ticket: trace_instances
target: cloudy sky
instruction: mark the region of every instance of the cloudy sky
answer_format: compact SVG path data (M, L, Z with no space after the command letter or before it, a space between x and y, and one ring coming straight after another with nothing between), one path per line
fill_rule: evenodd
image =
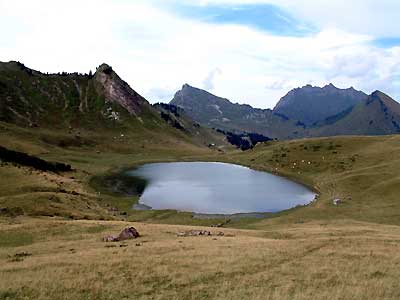
M0 61L17 60L32 68L45 72L74 71L87 72L104 62L110 64L124 80L151 102L169 101L185 82L240 103L248 103L256 107L272 108L280 98L293 88L309 84L322 86L331 82L340 88L354 87L368 93L380 89L400 101L400 1L395 0L176 0L17 0L0 0Z

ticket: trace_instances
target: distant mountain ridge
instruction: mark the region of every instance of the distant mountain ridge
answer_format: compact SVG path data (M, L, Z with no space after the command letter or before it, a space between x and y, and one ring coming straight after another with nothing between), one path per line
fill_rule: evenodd
M176 92L174 97L170 104L183 108L187 115L199 123L203 125L237 133L246 132L252 132L261 134L268 137L286 139L295 137L297 133L304 131L303 125L280 114L275 114L271 109L258 109L246 104L235 104L224 98L218 97L206 91L185 84L180 91Z
M363 101L356 105L350 110L335 122L331 124L322 126L316 126L313 132L315 136L354 135L374 135L395 134L400 133L400 104L385 94L379 91L375 91Z
M234 104L227 99L219 97L200 89L185 84L175 95L170 103L183 108L189 117L204 125L238 133L243 132L255 132L272 138L287 139L340 135L376 135L395 134L400 132L400 104L382 92L376 91L370 96L353 88L340 89L331 84L321 88L308 85L291 91L281 99L273 110L253 108L249 105Z
M368 95L360 91L355 90L353 87L346 89L340 89L331 84L329 84L321 88L309 85L291 90L286 96L282 97L273 110L276 113L282 114L291 119L298 120L309 126L317 122L322 121L329 117L340 114L340 113L349 109L367 98Z

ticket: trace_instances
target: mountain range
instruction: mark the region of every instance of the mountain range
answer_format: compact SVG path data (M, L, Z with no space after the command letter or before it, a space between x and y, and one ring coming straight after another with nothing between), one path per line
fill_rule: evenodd
M321 88L308 85L292 90L280 100L273 110L254 108L249 105L235 104L226 99L214 95L206 91L185 84L175 95L170 104L181 107L189 117L206 126L239 133L243 131L256 133L276 139L288 139L342 135L376 135L395 134L400 132L400 104L382 92L378 91L368 95L351 87L347 89L340 89L331 84L325 86Z
M177 92L170 103L152 105L118 76L111 66L104 64L99 66L94 74L64 73L46 74L30 69L21 63L12 61L7 63L0 62L0 122L10 123L22 127L68 130L72 133L81 130L129 132L142 136L170 138L202 146L214 147L227 146L228 142L242 149L252 148L256 143L273 139L289 139L343 135L380 135L400 133L400 104L379 90L369 95L352 88L340 89L331 84L321 88L308 85L292 90L279 101L274 109L259 109L246 104L238 104L186 84Z

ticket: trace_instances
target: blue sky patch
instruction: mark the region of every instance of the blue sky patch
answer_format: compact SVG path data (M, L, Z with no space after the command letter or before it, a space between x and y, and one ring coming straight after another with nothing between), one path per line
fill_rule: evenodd
M316 32L315 28L309 24L298 21L280 8L274 5L268 4L234 5L208 5L202 6L179 4L175 3L174 7L169 7L174 13L187 18L190 18L205 22L219 24L237 24L251 27L277 35L288 36L304 36Z
M374 40L373 43L375 46L383 48L389 48L397 46L400 46L400 37L396 38L382 38Z

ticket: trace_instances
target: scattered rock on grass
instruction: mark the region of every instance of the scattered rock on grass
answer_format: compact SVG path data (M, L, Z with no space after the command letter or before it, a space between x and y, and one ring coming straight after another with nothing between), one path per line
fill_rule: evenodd
M191 231L181 232L177 233L177 236L181 237L192 236L210 236L213 234L209 231L205 230L189 230Z
M179 237L197 236L223 236L225 235L224 232L221 232L213 233L209 231L205 230L188 230L190 231L182 232L178 232L177 235Z
M32 256L32 253L26 252L25 251L17 253L12 256L9 255L9 259L10 258L12 262L19 262L24 260L24 258L31 256Z

